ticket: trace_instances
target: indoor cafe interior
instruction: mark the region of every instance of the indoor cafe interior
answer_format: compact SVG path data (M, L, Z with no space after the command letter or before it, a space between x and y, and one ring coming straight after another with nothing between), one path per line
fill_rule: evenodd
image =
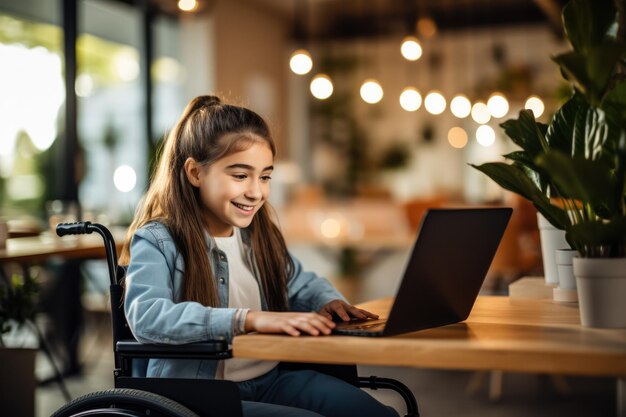
M538 123L548 124L573 91L553 57L571 49L561 16L567 0L0 0L0 303L0 392L0 416L45 417L82 395L114 388L115 364L111 326L108 264L100 236L56 236L57 223L89 221L110 229L119 253L137 208L148 187L165 139L192 98L211 93L225 102L253 109L267 121L276 146L269 201L290 252L309 270L327 279L354 305L395 296L422 221L430 209L513 208L513 213L482 283L475 308L465 326L458 324L359 343L381 346L379 354L300 358L357 366L358 373L399 380L413 393L422 416L626 416L626 331L582 328L578 318L578 299L559 299L548 282L537 209L528 199L507 190L474 167L489 162L506 162L504 156L520 149L506 129L508 121L530 113ZM533 320L516 316L515 327L497 327L498 312L482 313L486 300L499 300L522 311L532 310ZM365 390L404 416L403 398L389 390ZM243 335L230 346L233 356L250 354L255 335ZM31 364L23 369L7 354L15 350L28 352ZM22 323L6 321L11 302L26 315ZM339 340L338 347L352 344L350 336L331 336L317 339ZM263 353L256 359L296 360ZM285 339L270 339L274 350Z

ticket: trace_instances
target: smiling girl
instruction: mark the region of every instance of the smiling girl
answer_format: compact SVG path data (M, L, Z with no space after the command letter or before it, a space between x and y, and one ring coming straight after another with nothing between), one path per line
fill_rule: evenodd
M259 115L246 108L224 104L215 96L200 96L190 102L179 121L167 138L152 182L138 209L119 263L129 265L126 280L125 311L129 325L138 341L145 343L181 344L219 339L231 342L234 336L250 332L321 336L330 334L334 327L333 316L343 319L377 317L371 313L351 305L328 281L302 269L300 262L289 253L267 202L276 150L267 125ZM274 362L233 358L221 362L193 360L151 359L148 368L148 377L193 378L223 378L238 382L242 397L244 416L398 416L395 412L356 387L330 376L310 371L283 370Z

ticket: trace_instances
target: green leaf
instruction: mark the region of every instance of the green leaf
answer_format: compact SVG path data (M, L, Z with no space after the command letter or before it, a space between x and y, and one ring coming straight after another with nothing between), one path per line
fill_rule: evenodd
M566 230L566 237L576 248L584 257L615 257L626 256L626 218L619 217L607 222L599 220L585 221L569 226Z
M569 220L564 210L558 207L551 205L549 200L544 193L528 176L519 166L506 164L499 162L493 162L480 165L469 164L474 168L485 174L503 188L520 195L533 203L539 212L552 224L559 229L564 230Z
M536 122L534 115L531 110L523 110L519 112L518 119L510 119L499 125L504 129L505 133L512 141L523 149L528 155L529 159L533 159L547 147L545 136L548 127L544 124Z
M547 129L546 135L546 139L549 145L550 149L556 149L568 154L572 154L575 135L575 123L577 114L582 110L589 107L580 94L574 94L554 115Z
M593 45L597 45L603 42L607 37L616 18L616 10L612 0L570 0L563 9L562 16L564 30L574 49L579 52L584 52Z
M596 214L601 215L606 218L610 217L617 211L619 200L619 193L615 188L616 184L610 168L600 160L589 160L579 156L571 157L557 151L553 151L540 156L536 160L537 165L541 167L548 173L563 197L581 201L585 205L590 205Z
M620 81L615 83L615 84L606 96L603 104L603 108L610 107L617 110L621 111L620 115L622 119L626 119L626 80L620 80Z
M566 75L567 79L573 83L576 89L582 93L590 104L595 106L599 106L606 91L612 74L623 50L621 45L615 44L611 45L592 46L585 54L575 51L566 52L551 58L561 67L562 72Z

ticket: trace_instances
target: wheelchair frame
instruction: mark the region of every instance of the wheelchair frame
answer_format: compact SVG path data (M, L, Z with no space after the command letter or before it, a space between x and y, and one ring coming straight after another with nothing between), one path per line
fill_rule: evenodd
M234 381L203 379L153 378L132 376L132 363L133 359L163 358L219 360L231 358L233 353L225 341L212 341L179 345L153 345L140 343L135 340L126 321L123 308L123 281L126 269L117 264L117 253L114 238L104 225L87 222L65 223L57 225L56 231L59 236L98 233L104 240L110 283L111 318L115 361L114 378L114 389L95 392L77 398L57 410L51 417L121 416L128 417L150 416L175 417L242 417L241 401L238 386ZM408 387L396 380L376 377L357 377L356 365L338 365L285 364L289 369L300 368L313 369L335 376L361 388L375 389L392 389L402 396L407 409L407 417L419 416L417 402ZM220 400L207 404L207 393Z

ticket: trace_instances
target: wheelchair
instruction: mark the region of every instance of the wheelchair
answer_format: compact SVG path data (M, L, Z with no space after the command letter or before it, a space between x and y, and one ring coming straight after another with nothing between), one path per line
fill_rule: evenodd
M115 365L114 374L114 388L90 393L72 400L54 413L51 417L83 417L96 416L137 417L141 416L164 417L243 417L239 390L236 382L225 380L161 378L150 378L143 376L149 358L224 360L232 357L232 351L225 341L212 341L173 346L142 344L135 340L126 321L123 306L123 280L125 276L125 268L117 264L116 246L112 234L103 225L87 221L75 223L61 223L55 229L59 236L97 233L103 237L110 282L110 301ZM360 388L393 390L403 397L407 411L406 417L419 416L417 403L411 391L403 384L396 380L376 377L358 377L356 365L322 365L285 363L280 365L292 369L313 369L342 379Z

